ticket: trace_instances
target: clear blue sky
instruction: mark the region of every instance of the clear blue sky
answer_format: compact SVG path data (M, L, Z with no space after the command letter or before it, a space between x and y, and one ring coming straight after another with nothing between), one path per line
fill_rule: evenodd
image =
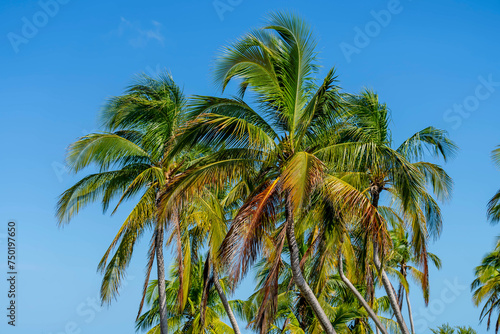
M416 290L411 294L418 326L435 326L445 322L460 325L470 325L485 333L485 326L478 324L479 310L472 305L469 285L473 278L473 269L492 246L500 228L489 226L485 218L485 207L488 200L500 186L500 174L489 160L490 151L500 142L498 127L500 120L500 47L499 40L500 4L496 1L307 1L204 0L196 1L130 1L60 0L59 8L42 6L36 1L0 1L0 105L2 162L0 166L0 237L5 233L7 221L13 218L18 224L19 280L18 327L14 330L6 326L5 239L0 239L1 276L0 287L0 333L67 333L133 333L145 262L146 242L140 244L129 270L129 282L116 302L103 310L89 306L97 297L101 276L95 272L97 263L127 212L123 209L115 217L103 216L97 206L89 208L63 229L58 228L53 215L57 196L77 180L62 169L66 147L80 135L97 129L96 115L106 98L121 93L135 72L153 73L164 67L169 69L188 94L215 94L209 70L217 50L249 29L260 25L265 14L274 9L290 9L300 14L312 24L318 38L324 72L332 66L337 66L341 87L355 93L365 86L375 89L393 111L393 135L396 143L430 124L446 129L461 148L459 156L445 167L455 180L454 200L443 206L445 223L442 238L431 246L443 261L443 270L431 273L431 311L422 313L423 302ZM459 286L450 291L446 284L456 282ZM244 288L239 294L244 297L251 291ZM221 6L218 13L213 4Z

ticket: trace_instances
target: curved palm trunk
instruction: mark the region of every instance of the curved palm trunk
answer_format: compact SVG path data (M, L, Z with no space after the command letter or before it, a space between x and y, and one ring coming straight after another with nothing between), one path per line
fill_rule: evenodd
M379 258L378 251L378 246L377 242L374 242L373 253L373 257L374 263L381 276L381 280L395 315L399 326L403 334L410 334L403 317L399 305L394 289L383 267Z
M159 224L157 228L155 242L157 262L158 286L159 309L160 317L160 326L161 334L168 334L168 319L166 305L166 298L165 275L165 269L163 251L163 247L164 229L162 224Z
M403 334L410 334L403 317L401 311L394 289L382 265L381 261L379 257L379 246L376 240L374 240L373 245L373 260L376 267L381 277L381 280L389 300L399 326ZM378 208L379 197L382 190L382 187L373 184L371 191L372 199L372 205L376 208Z
M231 324L234 332L236 334L241 334L239 327L233 312L226 297L222 288L220 284L219 278L217 272L214 267L213 273L214 285L218 293Z
M287 202L286 209L286 234L289 246L290 256L290 263L292 270L294 282L297 286L303 296L311 307L326 334L336 334L336 332L313 292L304 278L300 267L299 250L295 236L293 212L290 204Z
M343 271L343 259L341 251L339 249L339 256L338 260L339 274L342 280L356 297L360 303L365 309L375 324L377 333L378 333L379 329L383 334L388 334L387 330L380 321L378 317L374 311L369 305L358 290L356 288L345 275Z
M407 291L406 294L406 299L408 310L409 318L411 329L412 334L415 334L414 324L413 319L411 306L409 297L409 293Z

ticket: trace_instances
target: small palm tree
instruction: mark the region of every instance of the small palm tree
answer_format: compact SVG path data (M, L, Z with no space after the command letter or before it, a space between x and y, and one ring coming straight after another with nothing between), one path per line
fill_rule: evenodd
M444 324L435 329L431 329L431 332L434 334L478 334L475 330L470 327L460 326L453 328L448 324Z
M482 303L484 303L480 316L480 321L487 319L487 328L489 329L493 321L495 324L495 333L498 333L500 328L500 240L493 251L489 253L484 257L480 266L476 267L475 272L476 278L471 285L471 289L473 290L473 299L476 306L478 306Z
M470 327L461 326L457 326L456 328L457 330L457 334L477 334L477 331Z
M435 334L454 334L455 332L455 330L448 324L444 324L435 329L431 329L431 331Z
M409 297L409 284L407 279L410 275L421 289L426 303L428 303L429 295L429 280L425 279L425 274L414 265L422 262L420 258L416 257L412 251L410 243L408 239L408 233L401 228L390 231L392 243L392 250L388 256L386 265L388 273L392 273L400 281L398 289L398 302L401 308L405 299L408 310L408 314L412 333L415 333L413 317L411 305ZM441 260L433 253L427 252L427 256L438 270L441 268Z
M177 265L173 266L170 274L171 280L165 281L168 321L172 333L186 333L199 334L203 333L212 334L222 333L227 334L234 334L233 329L222 321L226 314L218 293L212 284L207 294L204 290L204 274L205 260L201 257L194 261L190 269L190 286L186 303L184 309L179 310L177 300L177 292L180 286L179 273ZM146 331L149 334L158 334L160 329L159 316L158 281L153 279L149 285L146 294L146 302L150 309L140 316L136 322L136 330ZM241 308L242 302L237 300L229 302L236 308ZM227 278L222 278L219 284L226 291L227 282ZM203 316L205 320L202 321Z
M477 334L477 331L476 331L472 328L469 326L470 327L460 326L456 326L457 334Z
M206 188L201 191L190 198L190 203L182 219L189 224L188 228L193 247L192 254L196 254L203 248L208 248L208 255L206 260L203 281L203 300L206 301L208 290L212 284L218 293L223 306L229 319L235 334L241 333L234 313L226 297L226 290L221 286L219 276L221 269L220 261L217 255L222 242L227 234L228 222L229 218L232 217L231 204L236 198L233 191L230 191L230 186L220 192L212 191ZM206 302L201 307L201 314L200 323L205 324Z
M493 319L495 322L495 333L498 333L500 328L500 241L497 241L495 249L484 257L480 266L476 267L475 272L476 278L471 285L473 292L473 297L476 307L485 302L481 311L480 320L487 319L487 328L489 329ZM489 202L487 214L491 222L495 224L500 221L500 192L499 190ZM492 159L497 166L500 166L500 147L497 147L492 153Z

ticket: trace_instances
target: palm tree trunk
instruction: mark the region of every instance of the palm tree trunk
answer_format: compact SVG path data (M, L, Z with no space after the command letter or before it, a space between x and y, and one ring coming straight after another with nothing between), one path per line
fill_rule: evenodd
M374 240L373 245L373 257L374 263L381 277L382 282L387 295L399 326L403 334L410 334L407 327L401 312L395 293L395 291L383 267L379 257L379 246L377 240ZM376 184L372 186L370 192L372 196L372 205L378 209L378 205L380 193L383 188Z
M415 334L414 324L413 319L411 306L409 296L409 292L406 292L406 299L408 310L409 318L411 329L412 334Z
M336 332L313 292L304 278L300 266L299 251L295 235L293 212L290 202L287 201L286 208L286 233L290 254L290 263L292 270L294 282L312 309L326 334L336 334Z
M410 334L403 317L395 294L395 291L381 263L378 252L378 244L375 240L373 248L373 257L374 263L376 267L380 274L383 285L390 302L392 308L396 317L399 326L403 334Z
M161 334L168 334L168 320L166 304L166 298L165 275L165 269L163 251L163 247L164 229L162 224L158 224L155 243L157 260L158 287L159 306L160 320L160 326Z
M358 290L356 288L345 275L343 271L343 259L342 254L340 249L339 251L338 264L339 270L339 274L342 280L356 297L360 303L366 310L370 317L374 322L376 326L377 334L379 329L384 334L388 334L387 329L383 326L378 317L374 311L369 305Z
M213 273L214 285L218 293L223 305L227 315L233 328L234 333L237 334L241 334L239 327L233 312L226 297L222 288L220 284L219 278L217 272L214 267Z

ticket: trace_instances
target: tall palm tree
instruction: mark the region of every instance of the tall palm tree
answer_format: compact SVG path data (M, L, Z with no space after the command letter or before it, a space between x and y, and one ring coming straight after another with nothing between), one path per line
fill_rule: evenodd
M238 282L258 256L264 240L263 236L281 230L275 245L281 250L287 243L294 283L313 311L324 331L329 334L336 333L331 322L305 278L300 267L301 256L296 238L296 225L309 206L312 193L319 192L334 205L350 212L357 211L368 221L378 220L379 216L369 201L353 187L329 172L331 165L336 162L329 158L330 138L336 137L336 126L342 107L339 89L335 84L334 69L330 70L322 82L316 85L314 77L319 67L316 61L315 42L308 25L294 15L282 13L270 14L267 26L247 34L224 50L217 60L215 67L216 80L224 90L233 79L239 79L239 98L223 98L202 96L195 98L190 115L191 120L179 139L179 144L172 154L200 143L215 151L179 178L176 189L162 196L162 205L168 208L172 200L189 196L201 187L235 185L246 179L252 191L239 209L220 251L223 261L231 267L233 281ZM254 107L242 100L249 95L252 99ZM282 265L276 260L275 273Z
M140 314L155 256L159 281L165 281L163 248L165 229L170 226L174 232L169 240L176 240L178 253L177 257L181 264L179 274L180 286L178 296L181 305L185 304L181 287L187 283L183 282L181 229L178 217L179 207L168 208L172 214L170 220L159 219L157 212L158 200L161 194L165 192L171 179L192 159L193 152L181 153L172 156L168 154L175 143L175 135L184 121L185 96L169 74L161 74L156 79L142 74L124 95L112 98L105 106L102 119L105 132L89 134L81 138L70 146L67 158L68 167L75 172L80 172L87 167L95 166L98 171L83 178L61 195L58 203L57 214L60 223L66 223L86 205L101 199L104 211L106 211L114 199L119 199L113 212L127 199L138 198L137 202L119 230L116 236L99 264L99 268L104 274L101 289L102 302L109 302L117 295L121 282L131 258L135 243L145 230L152 229L153 233L149 252L143 296L139 310ZM168 330L165 287L160 284L159 293L160 321L161 333L166 334Z
M365 183L364 193L368 194L373 207L381 211L399 213L411 232L411 244L415 255L423 267L425 286L428 279L427 244L429 237L437 237L441 231L442 221L439 207L435 199L427 190L428 186L432 188L435 196L442 201L448 199L451 193L452 180L440 166L423 160L427 154L447 159L455 153L457 147L448 138L444 131L429 127L418 132L406 140L398 147L393 147L389 125L390 121L390 114L386 105L379 102L377 94L366 89L358 96L348 97L348 123L352 123L352 129L348 130L349 135L346 143L339 142L339 150L335 153L340 171L363 173L360 178L361 184ZM367 229L364 238L372 244L372 258L401 330L405 334L409 332L400 310L394 288L388 277L383 265L390 242L388 235L389 226L386 219L378 221ZM384 191L388 193L391 201L391 207L381 208L379 202Z

